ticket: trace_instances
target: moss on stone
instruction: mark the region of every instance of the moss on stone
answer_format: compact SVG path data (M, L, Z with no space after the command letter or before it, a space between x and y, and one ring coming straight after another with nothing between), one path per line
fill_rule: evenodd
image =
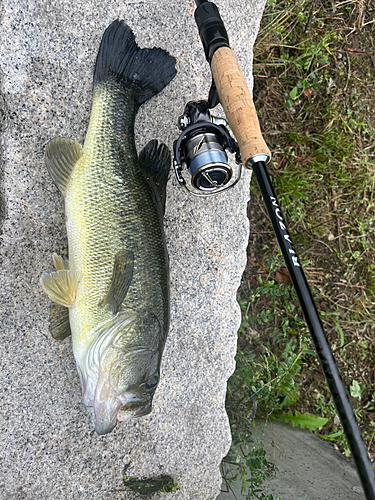
M177 484L174 479L170 476L162 476L158 478L152 478L140 480L132 478L126 475L124 470L123 478L125 486L134 491L141 494L148 494L156 492L163 492L168 493L177 491L179 489Z
M129 477L126 473L131 463L131 460L125 467L123 471L123 477L124 485L131 490L136 492L140 494L148 494L156 492L163 492L168 493L177 491L179 489L177 484L174 479L170 476L162 476L158 478L150 478L141 480Z

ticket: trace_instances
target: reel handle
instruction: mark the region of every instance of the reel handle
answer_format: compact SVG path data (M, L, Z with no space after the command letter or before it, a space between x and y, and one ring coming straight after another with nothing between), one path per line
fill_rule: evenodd
M214 53L211 62L211 68L213 77L221 103L225 113L227 120L240 148L241 156L244 167L250 168L252 163L256 160L248 162L256 155L265 155L268 157L267 162L271 159L271 153L264 140L260 128L258 118L252 98L237 60L232 50L228 47L220 47Z

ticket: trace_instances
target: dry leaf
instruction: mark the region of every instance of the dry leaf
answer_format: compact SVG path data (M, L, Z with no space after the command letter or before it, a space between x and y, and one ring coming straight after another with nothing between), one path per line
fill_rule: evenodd
M276 270L275 279L276 282L280 284L285 284L287 285L291 283L291 280L289 276L286 272L280 270Z

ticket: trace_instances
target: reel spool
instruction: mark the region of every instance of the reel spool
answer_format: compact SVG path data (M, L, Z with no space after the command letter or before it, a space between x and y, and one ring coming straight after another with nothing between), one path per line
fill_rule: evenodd
M186 105L184 114L179 119L179 127L182 132L179 138L174 144L174 167L176 176L179 183L195 196L208 196L217 194L233 187L239 181L242 170L239 148L236 142L228 133L226 119L217 118L210 115L208 101L199 101L197 102L190 102ZM226 150L236 155L236 162L240 164L236 178L232 183L233 171L229 164ZM184 165L190 173L192 189L188 187L182 173Z

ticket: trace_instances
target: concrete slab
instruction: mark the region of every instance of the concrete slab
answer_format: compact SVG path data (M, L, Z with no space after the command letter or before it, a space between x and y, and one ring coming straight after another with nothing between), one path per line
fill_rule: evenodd
M284 500L360 500L365 498L353 461L343 456L329 444L305 429L295 428L281 421L264 423L258 420L256 426L253 430L253 437L263 439L268 461L279 469L276 475L264 485L267 493ZM221 492L217 500L232 500L236 498L241 498L241 484L237 483L233 488L236 497L231 493Z
M162 365L162 378L154 402L154 411L150 416L119 425L111 434L101 437L95 435L88 415L81 402L80 386L69 339L59 343L54 342L47 331L49 302L37 283L41 274L52 269L51 252L68 256L62 199L47 173L43 160L45 144L54 136L66 136L83 143L90 113L93 67L103 30L116 18L125 19L133 29L140 47L164 47L177 58L178 75L163 93L143 106L136 120L136 135L139 148L155 137L171 146L178 135L176 123L187 101L206 98L210 85L210 73L193 18L194 2L187 0L172 3L165 0L126 1L120 0L3 0L1 9L0 46L2 109L6 121L1 132L2 188L6 209L1 245L0 292L1 296L0 377L1 397L0 429L0 498L8 500L51 500L138 498L135 494L121 491L123 466L133 459L128 475L137 477L174 476L180 491L170 495L177 499L215 499L220 489L219 465L230 444L230 432L224 405L227 380L233 370L240 313L236 300L236 292L245 263L249 228L246 214L250 177L248 172L235 190L219 197L202 200L188 196L173 179L169 183L165 223L171 267L171 328ZM265 0L219 0L218 5L247 80L251 86L252 47L259 25Z

